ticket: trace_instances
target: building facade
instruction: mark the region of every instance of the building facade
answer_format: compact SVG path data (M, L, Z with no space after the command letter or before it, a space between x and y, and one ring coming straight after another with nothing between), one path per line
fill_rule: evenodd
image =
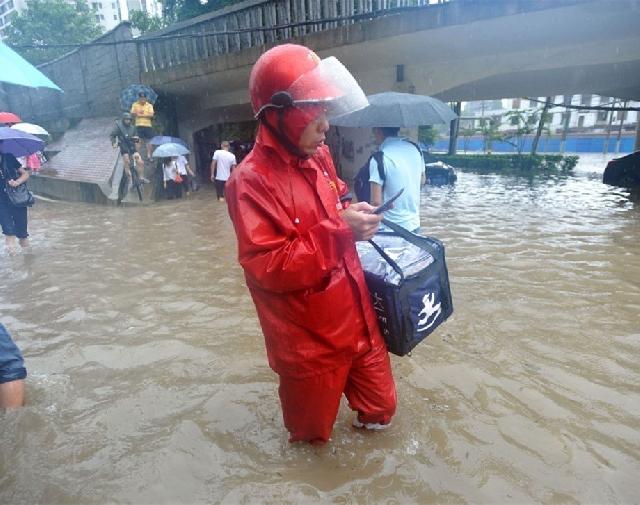
M580 110L567 108L563 105L592 106L631 107L640 108L640 102L626 101L612 97L605 97L597 95L559 95L552 98L552 103L557 105L547 110L551 120L546 124L549 134L562 134L566 127L567 134L606 134L613 131L617 132L622 122L622 132L631 133L635 131L639 116L639 111L624 111ZM498 131L507 132L514 130L516 126L509 114L515 111L521 111L526 115L544 106L545 97L535 97L531 99L511 98L496 100L469 102L463 104L460 128L480 129L483 122L490 120L498 122Z

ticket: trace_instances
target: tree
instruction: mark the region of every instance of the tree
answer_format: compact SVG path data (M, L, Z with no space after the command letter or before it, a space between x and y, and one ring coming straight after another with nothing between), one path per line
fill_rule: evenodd
M167 0L163 0L163 17L171 22L182 21L188 19L233 5L241 2L245 0Z
M472 122L469 126L461 128L460 127L459 134L463 139L463 149L466 154L472 137L477 133L478 133L478 129L474 127Z
M440 137L438 130L431 125L425 126L419 126L418 131L418 141L423 143L429 147L433 146Z
M148 12L139 10L134 10L129 13L130 21L133 27L137 29L142 33L163 29L167 24L164 19L155 16L151 16Z
M515 147L518 153L521 154L523 150L526 136L533 134L537 129L542 114L541 110L536 109L534 110L513 110L506 113L505 117L509 119L512 126L516 126L513 130L505 135L502 140L507 143ZM544 129L544 123L549 120L545 117L540 128L541 133Z
M19 14L14 14L11 18L11 23L6 30L7 38L4 42L11 46L53 44L71 44L87 42L101 35L102 29L97 22L93 11L88 7L87 3L77 0L72 5L63 0L28 0L26 10ZM24 48L16 47L17 51L33 64L39 64L56 58L70 51L70 47L60 48Z
M503 137L499 130L500 120L500 116L495 116L490 118L481 118L480 130L479 130L483 138L483 149L485 153L491 154L494 141L498 141L503 140Z

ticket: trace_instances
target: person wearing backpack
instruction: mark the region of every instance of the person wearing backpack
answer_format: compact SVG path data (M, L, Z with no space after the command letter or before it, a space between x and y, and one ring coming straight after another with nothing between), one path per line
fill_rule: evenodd
M369 161L370 204L377 207L404 188L402 195L395 200L393 208L385 212L385 219L393 222L412 232L417 232L420 227L420 217L419 213L421 181L424 174L424 161L418 146L412 142L398 136L399 128L395 127L375 127L372 132L379 147L379 151L373 154Z

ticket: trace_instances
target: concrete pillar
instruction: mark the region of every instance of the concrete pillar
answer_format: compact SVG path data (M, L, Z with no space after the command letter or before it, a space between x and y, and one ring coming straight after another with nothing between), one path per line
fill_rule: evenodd
M634 151L640 151L640 112L639 110L636 114L636 135L635 140Z
M458 117L450 123L450 138L448 154L451 155L455 155L457 152L457 143L459 128L459 118L461 111L461 102L459 101L455 103L454 110Z

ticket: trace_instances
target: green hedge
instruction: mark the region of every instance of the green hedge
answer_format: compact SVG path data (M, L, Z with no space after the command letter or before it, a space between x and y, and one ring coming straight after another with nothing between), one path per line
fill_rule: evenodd
M491 171L513 171L540 172L569 172L576 166L579 156L511 154L471 155L436 155L432 154L425 156L425 162L431 162L440 160L457 168L467 168L476 170Z

